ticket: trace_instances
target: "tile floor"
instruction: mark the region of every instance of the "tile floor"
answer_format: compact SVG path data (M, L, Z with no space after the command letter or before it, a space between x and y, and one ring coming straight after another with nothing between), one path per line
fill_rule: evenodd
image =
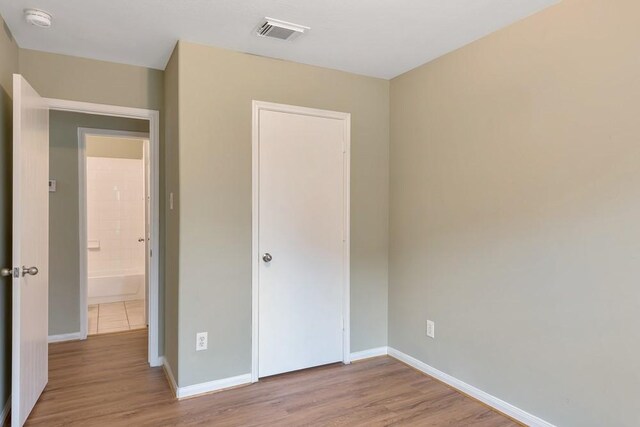
M145 300L134 300L130 301L90 305L88 319L88 334L91 335L124 331L145 328L146 326L144 308Z

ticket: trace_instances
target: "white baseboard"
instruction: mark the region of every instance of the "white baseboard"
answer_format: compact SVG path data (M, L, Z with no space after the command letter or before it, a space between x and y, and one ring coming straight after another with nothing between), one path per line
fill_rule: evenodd
M11 406L11 396L9 396L7 401L1 413L0 414L0 426L4 426L6 420L9 415Z
M350 357L351 361L355 361L367 359L369 358L382 356L388 354L388 347L384 346L382 347L374 348L361 351L352 353Z
M462 381L436 369L425 363L389 346L388 351L389 355L424 373L437 379L462 392L484 403L502 413L510 417L531 427L555 427L554 425L535 416L500 399Z
M55 335L49 335L48 338L48 342L50 343L61 342L79 340L83 339L82 336L81 332L76 332L72 333L63 334Z
M250 373L208 382L182 387L178 387L174 376L170 366L165 360L163 365L171 387L176 397L179 399L201 395L251 383L251 375Z
M252 383L251 373L241 375L193 385L184 387L177 387L176 397L181 398L191 397L222 390L229 388Z
M167 379L172 390L174 395L177 397L177 389L178 389L176 381L171 368L165 357L163 360L163 366Z

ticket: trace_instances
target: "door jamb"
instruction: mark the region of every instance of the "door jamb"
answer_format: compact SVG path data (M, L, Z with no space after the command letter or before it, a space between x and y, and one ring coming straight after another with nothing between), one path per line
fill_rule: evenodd
M344 173L344 214L343 218L344 233L343 259L346 266L343 279L343 363L348 365L351 361L350 346L350 150L350 114L346 113L252 100L252 263L252 350L251 381L256 383L259 379L259 265L260 259L259 244L259 114L261 110L328 118L344 121L343 167Z
M149 121L150 188L149 197L150 195L151 223L150 229L151 233L150 251L152 255L150 264L148 306L149 325L148 344L148 361L151 366L162 366L163 358L159 354L160 303L159 286L159 221L160 205L159 201L160 191L159 183L160 133L159 112L155 110L117 106L59 99L44 98L50 110L92 114L145 120ZM82 339L86 338L87 325L85 309L85 319L81 326ZM82 317L82 304L86 307L86 291L84 301L80 300Z

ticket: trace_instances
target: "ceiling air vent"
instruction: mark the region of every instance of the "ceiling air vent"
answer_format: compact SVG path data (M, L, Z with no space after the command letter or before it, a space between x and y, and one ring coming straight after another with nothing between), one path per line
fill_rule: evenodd
M257 35L263 37L273 38L281 40L292 40L303 34L311 28L308 27L279 20L266 17L263 23L259 25L256 31Z

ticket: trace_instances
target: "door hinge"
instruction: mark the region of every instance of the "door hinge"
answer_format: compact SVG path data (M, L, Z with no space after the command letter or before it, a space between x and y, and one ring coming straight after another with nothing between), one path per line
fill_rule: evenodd
M150 257L153 257L153 251L154 250L150 249Z

